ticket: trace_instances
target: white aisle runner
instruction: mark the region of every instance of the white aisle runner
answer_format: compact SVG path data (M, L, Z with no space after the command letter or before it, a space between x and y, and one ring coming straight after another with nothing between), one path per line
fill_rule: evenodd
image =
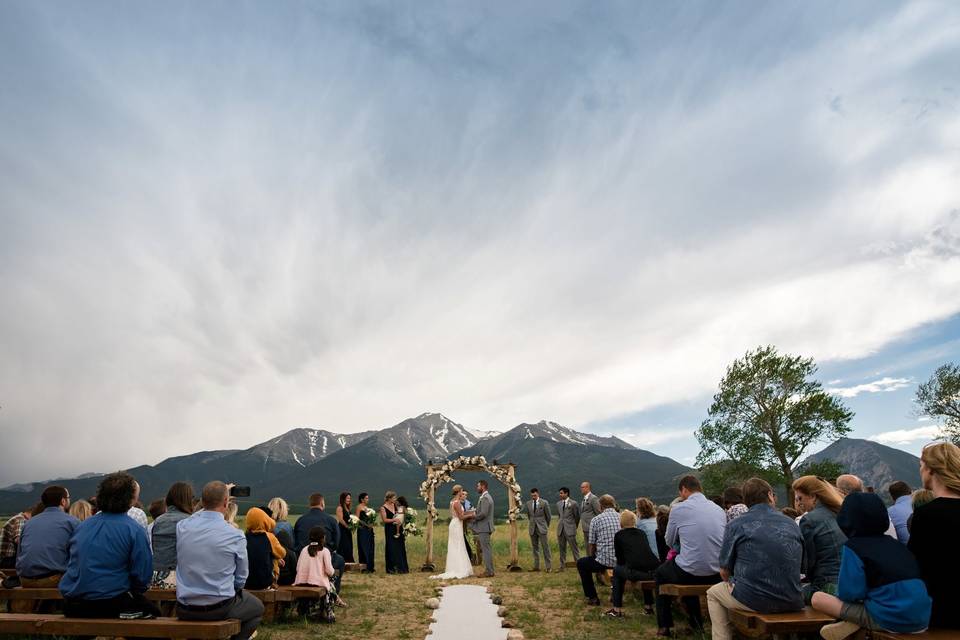
M501 627L501 618L497 616L498 606L493 604L485 587L477 585L455 585L444 588L440 601L440 606L434 613L435 622L430 625L431 634L427 634L427 640L506 640L508 629Z

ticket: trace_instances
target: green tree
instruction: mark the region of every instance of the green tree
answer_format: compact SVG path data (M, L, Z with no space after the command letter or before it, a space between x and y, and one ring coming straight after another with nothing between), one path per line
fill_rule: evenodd
M937 419L941 421L944 436L960 446L960 366L953 364L945 364L937 368L929 380L919 385L916 394L915 403L920 413Z
M826 480L833 484L840 475L847 473L847 469L839 462L828 459L823 460L806 462L796 469L796 476L811 475L817 476Z
M700 468L700 479L705 494L709 496L721 495L726 488L741 485L747 480L753 477L759 477L777 483L780 479L778 473L756 467L752 465L738 462L726 458L717 462L706 465Z
M701 448L697 461L698 467L725 459L760 469L776 468L792 504L794 467L810 444L822 440L843 437L851 431L848 424L853 415L839 399L824 391L820 383L812 378L817 371L813 359L780 354L774 346L766 346L748 352L729 366L710 407L708 415L695 434Z

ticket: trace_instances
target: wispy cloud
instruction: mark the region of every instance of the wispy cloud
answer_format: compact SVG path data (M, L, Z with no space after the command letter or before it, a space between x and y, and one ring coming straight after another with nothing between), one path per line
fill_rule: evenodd
M843 398L852 398L864 393L882 393L895 391L912 385L912 380L908 378L899 378L886 377L870 382L848 387L833 387L827 388L828 392Z
M923 427L911 428L888 431L869 436L868 439L884 444L898 446L907 446L918 442L935 440L940 437L941 431L939 427L933 426L925 426Z
M640 448L649 448L667 442L678 440L684 438L692 438L695 429L688 427L658 427L654 428L647 428L631 432L615 433L611 434L631 444Z

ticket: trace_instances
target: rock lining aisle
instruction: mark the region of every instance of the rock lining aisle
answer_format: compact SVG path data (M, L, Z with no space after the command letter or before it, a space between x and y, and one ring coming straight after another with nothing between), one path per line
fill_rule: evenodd
M476 585L454 585L443 588L439 609L435 611L427 640L506 640L509 629L501 627L501 619L497 614L498 608L492 601L485 587Z

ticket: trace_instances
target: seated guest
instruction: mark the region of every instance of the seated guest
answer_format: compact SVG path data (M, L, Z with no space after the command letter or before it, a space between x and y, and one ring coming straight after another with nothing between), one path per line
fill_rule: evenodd
M68 511L68 513L82 522L94 514L92 505L87 501L82 499L72 503L71 504Z
M802 610L804 605L800 587L800 573L804 540L796 523L775 510L776 496L771 486L760 478L751 478L743 484L742 496L749 511L729 523L719 557L720 573L724 581L713 586L707 591L707 600L711 622L713 640L733 640L733 632L728 613L729 609L742 609L764 613L782 613Z
M722 508L711 502L703 495L700 481L694 476L688 475L681 478L679 485L680 501L672 507L665 538L668 545L680 544L678 554L657 568L655 579L658 587L662 584L713 584L720 581L719 568L719 555L727 523L726 514ZM673 623L671 606L673 597L658 595L656 601L658 636L671 636ZM693 631L702 631L703 623L699 598L695 596L684 597Z
M231 526L239 530L240 528L236 521L239 508L238 503L231 499L223 516L225 521ZM202 500L201 502L201 509L202 507Z
M658 505L657 512L656 550L661 563L666 561L670 548L666 543L665 538L669 520L670 507L666 505Z
M912 492L911 503L911 513L907 520L907 525L908 533L912 533L912 523L913 515L916 511L916 510L932 501L936 497L933 492L927 489L919 489Z
M600 602L593 579L593 574L601 574L616 566L616 559L614 543L615 534L620 530L620 519L615 509L615 499L609 495L604 495L598 499L601 512L592 518L589 525L588 544L588 554L577 561L577 569L581 579L584 595L587 599L589 604L599 606Z
M145 531L148 526L148 521L147 516L138 500L128 511L128 516L135 520ZM137 484L137 491L139 496L139 484Z
M836 486L840 494L845 498L854 493L860 493L864 492L873 493L873 487L865 487L862 479L855 475L851 474L845 474L838 476L836 482ZM885 534L895 539L897 538L896 529L891 519Z
M282 586L286 586L293 585L296 577L298 558L295 549L295 545L292 533L285 528L277 527L275 530L277 539L285 551L284 561L279 570L279 575L277 579L277 583Z
M334 578L334 585L339 594L341 589L341 580L346 560L336 552L339 542L339 528L336 519L332 516L324 512L325 504L324 496L318 492L310 496L309 501L310 509L298 519L294 527L294 537L298 554L309 544L309 531L315 526L323 526L326 531L325 544L331 552L331 561L337 573Z
M247 588L253 590L262 590L276 585L280 566L286 553L283 547L272 532L276 525L275 521L266 514L262 509L254 507L248 511L245 517L247 552L249 571L246 583Z
M921 454L920 472L924 487L932 491L935 495L934 499L914 512L908 548L915 555L929 595L933 600L930 627L960 629L960 609L957 605L957 581L960 576L960 553L956 552L957 533L960 529L960 448L950 443L938 443L924 448Z
M647 535L649 547L654 554L658 556L657 547L657 521L655 507L653 503L649 498L641 497L636 500L637 511L635 515L637 520L637 527Z
M289 507L287 502L281 497L274 497L268 503L271 517L276 521L276 527L273 533L278 534L282 531L287 531L292 539L294 535L293 527L288 520L289 514Z
M123 472L107 475L100 483L97 493L98 514L79 524L70 540L67 569L59 584L59 589L64 599L64 614L68 617L93 618L114 618L122 616L154 617L159 615L159 609L143 596L149 585L152 574L152 557L144 529L127 514L139 496L139 486L131 475Z
M233 640L247 640L255 631L265 611L262 602L243 590L248 574L247 546L244 535L224 519L230 501L229 490L225 483L214 481L204 486L201 497L202 510L177 523L176 543L177 559L176 579L177 601L177 617L184 620L222 620L235 618L241 621L240 631Z
M725 510L728 523L734 519L746 513L749 508L744 503L744 497L741 488L737 486L732 486L725 489L722 498L724 511Z
M148 510L151 520L146 529L148 541L150 543L152 551L152 531L157 518L161 516L166 510L166 506L161 498L150 503Z
M164 500L165 512L158 516L152 525L151 535L153 554L153 585L160 588L172 588L176 582L177 552L177 524L192 514L194 496L191 484L184 482L175 482L169 489Z
M870 630L883 630L898 633L913 633L925 630L929 622L931 605L916 559L902 544L885 535L889 517L879 496L867 493L853 493L846 498L837 519L839 525L848 537L843 547L840 573L836 596L821 592L813 594L812 607L818 610L841 620L821 628L821 636L828 640L841 640L864 628Z
M780 510L783 515L795 521L795 522L799 520L801 516L801 514L798 510L791 507L785 507Z
M649 539L645 532L636 527L637 518L630 510L624 510L620 515L620 530L614 535L614 549L616 565L614 567L612 590L612 608L605 613L610 617L623 617L623 592L627 582L635 582L654 579L653 573L659 565L659 559L650 546ZM653 613L653 593L644 589L643 594L645 611L648 615Z
M23 527L16 568L22 587L56 587L67 569L69 540L81 522L66 512L70 504L69 494L66 488L61 486L49 486L42 492L41 501L45 507L43 512L31 518Z
M0 569L15 569L22 531L25 523L32 517L32 511L26 510L13 516L6 521L0 534Z
M907 522L913 511L911 489L908 484L902 481L895 481L889 486L888 490L894 503L888 510L889 518L894 524L898 540L903 544L907 544L909 539L909 532L907 526Z
M805 512L799 523L801 533L804 539L803 568L806 583L803 588L805 602L809 603L813 593L820 590L833 591L839 574L841 549L846 537L837 524L836 517L842 505L842 497L833 486L815 476L809 475L795 480L792 487Z
M335 616L333 607L338 597L330 580L336 572L332 564L332 558L330 550L326 546L326 529L320 525L311 529L309 533L309 543L301 552L297 564L296 585L322 587L327 590L327 596L321 600L319 615L321 620L325 622L335 622Z

